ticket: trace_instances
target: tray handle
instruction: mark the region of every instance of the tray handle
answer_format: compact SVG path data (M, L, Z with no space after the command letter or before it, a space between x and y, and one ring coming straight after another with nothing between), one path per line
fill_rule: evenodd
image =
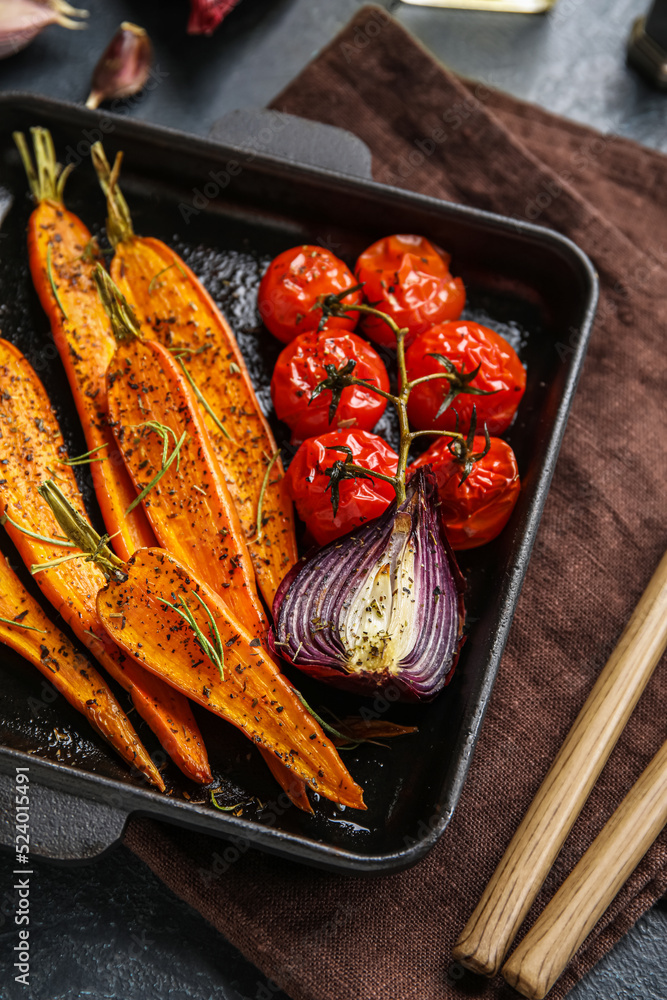
M126 812L109 805L51 789L39 783L31 776L29 786L29 820L28 825L30 857L63 861L86 861L99 856L120 841L128 817ZM0 773L0 846L14 852L16 844L15 780L13 775Z
M213 124L209 134L210 139L225 145L232 145L246 152L271 155L290 162L317 167L365 179L372 179L372 165L370 149L362 140L347 130L268 109L240 109L229 113Z

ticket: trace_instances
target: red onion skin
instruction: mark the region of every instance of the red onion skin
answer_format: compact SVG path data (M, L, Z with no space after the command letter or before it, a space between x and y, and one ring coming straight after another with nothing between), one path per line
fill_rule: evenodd
M413 688L401 681L400 675L384 678L378 683L378 676L370 673L362 674L349 674L323 664L294 664L285 654L281 647L276 645L274 630L271 628L267 635L269 647L276 656L285 660L307 675L340 690L363 696L374 696L388 689L399 693L399 701L407 703L426 702L437 696L439 690L430 699L416 693ZM457 587L459 594L459 643L443 686L447 686L452 678L466 637L463 633L463 624L465 620L464 594L465 588L465 581L460 572L453 553L445 537L445 542L452 568L456 568ZM281 583L274 598L273 615L275 619L285 594L311 555L314 555L317 549L312 549L292 567Z
M191 0L191 9L187 29L188 34L203 34L208 35L212 34L221 22L237 4L240 0Z
M440 522L436 513L435 520L440 539L446 552L458 600L458 639L447 674L432 694L427 695L415 690L409 682L410 678L399 674L382 675L372 672L349 673L340 668L326 664L294 662L286 652L284 646L276 643L275 627L269 631L268 642L274 653L304 673L339 689L360 695L371 696L390 689L403 702L423 702L432 700L451 680L465 640L463 629L465 618L464 596L465 582ZM286 595L306 564L322 550L314 549L308 553L290 570L281 583L275 596L273 606L274 622L278 622L280 610ZM325 547L326 550L332 545L339 545L347 538L358 533L357 529L348 535ZM430 468L423 473L431 477L431 486L435 490L435 479ZM374 523L369 521L367 527Z

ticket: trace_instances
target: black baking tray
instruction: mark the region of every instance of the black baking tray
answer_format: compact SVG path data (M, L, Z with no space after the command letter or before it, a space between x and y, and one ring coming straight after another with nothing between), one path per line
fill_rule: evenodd
M12 845L11 779L15 766L29 763L32 788L32 850L40 856L69 860L93 856L117 842L129 815L149 816L232 840L236 851L251 846L339 872L378 873L407 867L425 854L445 828L457 803L491 692L543 508L586 349L597 300L597 278L589 259L569 240L544 228L373 183L367 147L348 133L269 112L235 114L220 124L212 141L33 96L10 94L0 97L0 330L34 363L53 401L73 453L86 450L69 388L29 277L24 235L32 203L10 133L38 124L51 129L61 159L78 164L66 187L66 204L100 235L106 210L89 158L90 142L102 137L109 155L125 150L122 181L138 233L158 236L177 247L228 315L280 442L286 435L271 413L268 383L280 346L260 324L254 296L262 269L275 253L301 242L324 244L351 264L366 245L391 232L419 232L453 252L453 271L466 281L469 315L493 326L514 342L528 370L528 386L516 420L506 436L517 454L524 488L509 525L496 541L459 559L467 582L468 639L452 683L429 705L399 706L341 694L295 674L309 702L345 715L364 707L396 721L418 725L419 734L394 741L390 748L365 745L343 753L353 776L364 786L368 812L342 811L320 800L313 818L288 805L249 742L225 722L197 709L222 804L244 803L241 816L215 810L168 760L163 766L169 794L155 792L124 766L32 668L0 647L0 841ZM140 735L157 761L166 760L152 734L134 715ZM5 537L1 543L15 566L21 564ZM391 439L396 430L385 417L380 429ZM87 495L92 517L100 518L93 496Z

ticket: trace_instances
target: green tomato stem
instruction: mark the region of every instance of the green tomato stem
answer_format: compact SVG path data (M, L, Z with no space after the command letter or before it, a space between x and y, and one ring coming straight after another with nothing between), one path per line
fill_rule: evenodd
M397 481L396 477L389 476L366 467L359 466L355 463L345 463L346 467L360 474L380 479L389 483L396 489L397 485Z
M415 431L410 433L410 437L411 441L423 436L431 435L434 436L445 436L462 441L466 441L466 435L452 430L430 429L423 430Z
M348 385L356 385L369 390L391 402L395 405L397 405L399 401L399 397L396 396L381 389L381 388L361 379L358 379L351 377Z
M432 380L443 379L447 380L450 382L456 381L458 375L447 372L438 372L423 376L408 383L409 389L411 390L418 385Z
M392 484L396 494L397 504L403 503L406 496L406 474L409 451L412 443L416 438L427 435L445 436L465 441L465 435L454 431L430 430L411 432L407 412L407 406L410 394L413 388L421 383L436 379L443 379L452 383L457 376L449 372L435 373L421 377L411 382L408 380L405 353L405 338L409 331L405 328L401 328L390 316L367 304L347 305L340 301L341 308L347 313L352 312L374 316L383 321L392 331L396 338L397 361L399 382L399 395L394 395L360 379L351 378L349 384L361 386L390 401L396 407L399 423L400 441L397 471L393 478L351 463L349 467L359 473L369 474Z

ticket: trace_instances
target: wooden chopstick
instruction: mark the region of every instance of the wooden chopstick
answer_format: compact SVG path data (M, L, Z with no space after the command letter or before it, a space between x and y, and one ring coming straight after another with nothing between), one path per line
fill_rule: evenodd
M523 921L667 645L667 557L665 553L610 657L600 674L566 739L453 950L453 958L472 971L490 976L497 974L520 926Z
M573 956L620 890L667 822L667 741L640 777L502 969L502 974L509 984L531 1000L541 1000L551 988Z

